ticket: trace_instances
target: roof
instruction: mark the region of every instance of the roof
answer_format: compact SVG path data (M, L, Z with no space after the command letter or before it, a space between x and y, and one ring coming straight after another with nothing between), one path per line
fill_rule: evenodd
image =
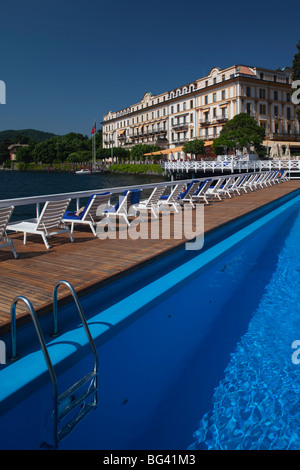
M11 144L8 148L8 150L10 150L16 147L26 147L29 145L27 144L22 144L16 143L18 144Z
M176 147L168 149L157 151L144 154L144 156L157 155L175 153L173 152L178 152L183 150L183 146L180 146ZM206 141L204 145L205 147L208 146L212 145L213 141Z

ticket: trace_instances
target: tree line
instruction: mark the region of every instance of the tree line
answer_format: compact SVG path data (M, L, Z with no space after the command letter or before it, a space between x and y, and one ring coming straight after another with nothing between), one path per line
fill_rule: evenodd
M20 137L17 143L25 143L28 145L18 149L16 158L17 162L42 164L87 162L92 160L92 141L88 136L78 133L69 133L63 136L54 136L41 142L37 142ZM224 153L224 149L230 148L233 149L254 146L258 153L264 153L261 144L265 134L264 129L257 124L254 118L245 114L241 113L226 123L220 134L220 137L214 140L212 147L215 154L219 154ZM160 150L160 146L145 144L137 144L129 150L122 147L102 148L102 131L98 130L95 136L96 142L96 159L99 160L107 158L114 157L121 161L131 161L147 160L146 153L156 152ZM206 155L205 144L201 139L195 139L192 141L186 142L183 146L183 153L193 155ZM152 160L161 158L160 154L151 156ZM7 140L0 145L0 156L1 154L1 146L7 144Z

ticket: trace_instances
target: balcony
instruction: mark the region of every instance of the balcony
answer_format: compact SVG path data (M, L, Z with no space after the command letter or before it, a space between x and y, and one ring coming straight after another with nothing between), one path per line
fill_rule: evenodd
M224 122L228 120L228 115L226 114L222 114L217 116L215 117L217 118L215 118L217 122Z
M199 124L203 126L208 125L210 125L212 120L211 119L209 116L208 118L204 118L199 121Z
M188 125L190 125L186 122L179 123L181 122L177 123L176 123L172 125L172 127L175 131L186 130L188 129Z
M300 141L300 136L297 132L291 133L284 132L286 133L271 133L266 136L267 137L270 139L274 140L291 141L291 140L296 141Z
M182 145L189 141L190 140L186 138L182 139L181 139L176 138L172 140L171 143L174 144ZM193 140L192 138L191 140Z

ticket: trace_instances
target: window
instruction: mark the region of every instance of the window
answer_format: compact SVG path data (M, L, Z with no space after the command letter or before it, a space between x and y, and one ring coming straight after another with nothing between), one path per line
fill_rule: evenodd
M193 100L190 100L190 108L193 108Z
M251 88L250 87L246 87L246 95L247 97L251 97Z
M264 78L264 73L260 73L260 79L263 80Z
M279 127L277 123L275 123L275 133L277 134L279 130Z
M214 77L213 82L215 85L217 83L217 79L218 78Z
M273 81L276 82L277 82L277 77L275 74L273 77Z
M217 108L213 108L213 117L216 118L217 114Z
M184 102L183 105L183 110L186 110L186 102Z
M190 117L190 121L192 124L193 120L193 115L191 112Z
M224 90L222 90L222 100L224 100L226 96L226 91Z
M287 92L286 95L286 101L289 102L291 101L291 97L290 93Z
M157 117L160 117L160 112L161 111L157 110Z
M205 98L205 104L208 104L208 95L206 95Z
M277 101L278 99L278 92L276 91L274 91L274 100Z
M277 117L278 117L278 106L274 106L274 116Z
M225 74L223 74L222 77L222 81L225 81Z
M262 128L266 129L266 122L262 121L264 122L260 122L260 127L264 127Z
M291 134L291 125L288 125L287 128L287 133L290 134Z
M154 112L152 112L152 119L154 119Z
M190 132L190 137L193 138L193 129L191 129Z
M287 108L287 120L290 120L291 118L291 109L289 108Z
M205 83L205 87L209 86L208 85L208 80L206 80Z
M177 104L177 112L181 111L180 110L180 104Z
M266 105L261 104L259 110L260 108L260 114L261 114L265 115L266 113Z
M265 99L266 97L266 90L261 88L259 90L259 98L261 99Z
M215 93L213 93L213 102L216 102L217 100L217 94Z
M249 116L251 113L251 103L247 103L246 107L246 111Z
M175 113L174 112L174 108L175 107L171 106L171 114Z

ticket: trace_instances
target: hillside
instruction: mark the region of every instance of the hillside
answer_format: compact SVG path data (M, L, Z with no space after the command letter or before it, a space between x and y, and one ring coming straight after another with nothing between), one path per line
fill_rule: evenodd
M8 140L16 142L18 136L26 137L30 139L38 142L42 142L54 136L55 136L55 134L47 132L37 130L33 129L23 129L19 130L8 130L0 131L0 142L2 142Z

